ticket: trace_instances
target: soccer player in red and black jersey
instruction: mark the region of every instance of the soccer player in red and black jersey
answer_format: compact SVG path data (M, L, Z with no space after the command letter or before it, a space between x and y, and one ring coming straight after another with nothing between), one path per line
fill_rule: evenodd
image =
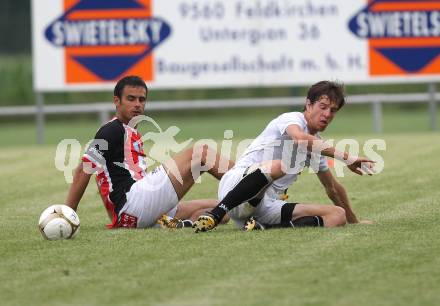
M132 120L143 114L146 105L148 89L144 81L136 76L127 76L118 81L114 90L114 103L116 107L116 117L101 127L96 134L95 138L86 151L79 165L75 171L73 182L68 193L66 204L76 210L93 173L96 173L99 191L112 223L108 227L144 228L153 226L160 220L166 223L171 219L160 219L165 214L174 221L184 219L195 220L203 212L215 206L218 201L213 199L179 202L192 186L196 178L194 174L203 173L209 156L213 166L207 171L219 180L225 172L233 166L233 162L225 159L205 145L192 147L179 153L169 161L159 166L150 172L146 172L146 155L144 151L141 136ZM220 165L226 165L226 169L220 170Z

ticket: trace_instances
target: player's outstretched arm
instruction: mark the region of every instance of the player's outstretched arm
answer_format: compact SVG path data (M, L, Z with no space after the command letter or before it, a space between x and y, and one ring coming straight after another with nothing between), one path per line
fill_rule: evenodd
M289 136L295 141L300 142L305 142L307 145L307 150L310 152L319 152L323 155L329 157L339 160L346 164L351 171L359 175L366 173L371 176L374 172L373 165L374 161L368 159L363 157L352 156L345 152L338 151L338 150L323 140L304 132L298 125L292 124L287 127L286 131Z
M287 134L296 142L301 143L306 143L308 152L320 152L322 155L334 158L342 161L346 164L349 158L354 161L352 157L348 156L348 154L344 152L339 152L332 146L323 140L317 137L307 133L303 131L301 127L295 124L290 124L286 129Z
M66 201L66 205L70 207L76 211L79 203L85 191L90 179L91 174L85 173L83 169L83 163L82 161L76 169L73 177L73 181L69 189L68 195Z

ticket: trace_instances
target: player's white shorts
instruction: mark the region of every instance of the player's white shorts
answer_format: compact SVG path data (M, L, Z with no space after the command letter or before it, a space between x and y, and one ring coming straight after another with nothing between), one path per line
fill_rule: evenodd
M264 224L279 224L281 221L281 208L286 202L279 199L281 191L277 190L272 186L269 186L265 192L264 196L260 203L257 207L253 207L247 202L242 204L228 212L229 215L239 227L242 227L244 223L250 216L254 216L258 221ZM227 194L231 190L238 184L243 177L247 168L243 167L234 167L225 174L222 178L219 185L218 194L219 200L223 199Z
M137 228L142 228L155 226L157 219L166 214L172 217L175 215L177 209L178 197L174 188L163 166L161 165L148 173L145 177L134 183L131 187L130 191L126 193L127 201L119 213L119 216L124 213L137 218Z

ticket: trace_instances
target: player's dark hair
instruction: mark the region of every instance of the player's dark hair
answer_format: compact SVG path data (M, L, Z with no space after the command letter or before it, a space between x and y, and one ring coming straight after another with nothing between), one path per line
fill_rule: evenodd
M114 96L116 96L120 98L118 99L122 99L122 93L125 86L140 87L141 87L145 88L146 92L147 93L148 93L148 89L145 83L140 77L132 75L133 76L126 76L119 80L115 86L114 91Z
M338 110L342 108L345 104L345 94L344 85L336 82L328 81L320 81L309 88L307 95L307 99L313 104L317 101L323 96L327 96L331 102L335 102L338 106ZM305 106L304 109L305 111Z

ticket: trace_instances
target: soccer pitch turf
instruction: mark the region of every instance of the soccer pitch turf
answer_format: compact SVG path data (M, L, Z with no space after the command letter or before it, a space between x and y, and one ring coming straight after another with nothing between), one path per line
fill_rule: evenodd
M361 219L374 219L375 225L354 225L333 229L290 229L248 233L237 230L232 224L221 226L213 232L196 234L190 229L171 231L157 229L137 230L107 230L104 225L109 222L94 185L90 184L78 210L81 221L81 231L75 240L51 242L43 240L37 228L38 217L46 206L64 201L68 187L61 172L54 167L55 145L38 146L13 145L0 148L1 177L0 232L0 295L1 305L305 305L439 305L440 259L439 222L440 189L439 160L440 137L438 133L420 132L410 133L371 135L366 134L348 135L361 143L370 138L383 138L386 142L386 151L377 151L385 161L384 172L372 177L359 177L351 174L339 179L346 187L354 209ZM305 171L289 191L290 200L311 203L330 203L315 176ZM217 182L205 175L201 182L184 199L216 197ZM83 141L93 134L93 124L88 124L81 135ZM340 139L349 134L330 134L325 137ZM248 130L254 137L258 132ZM55 131L49 130L48 135L54 135ZM221 140L222 133L218 133L217 139ZM62 133L67 134L68 127Z

